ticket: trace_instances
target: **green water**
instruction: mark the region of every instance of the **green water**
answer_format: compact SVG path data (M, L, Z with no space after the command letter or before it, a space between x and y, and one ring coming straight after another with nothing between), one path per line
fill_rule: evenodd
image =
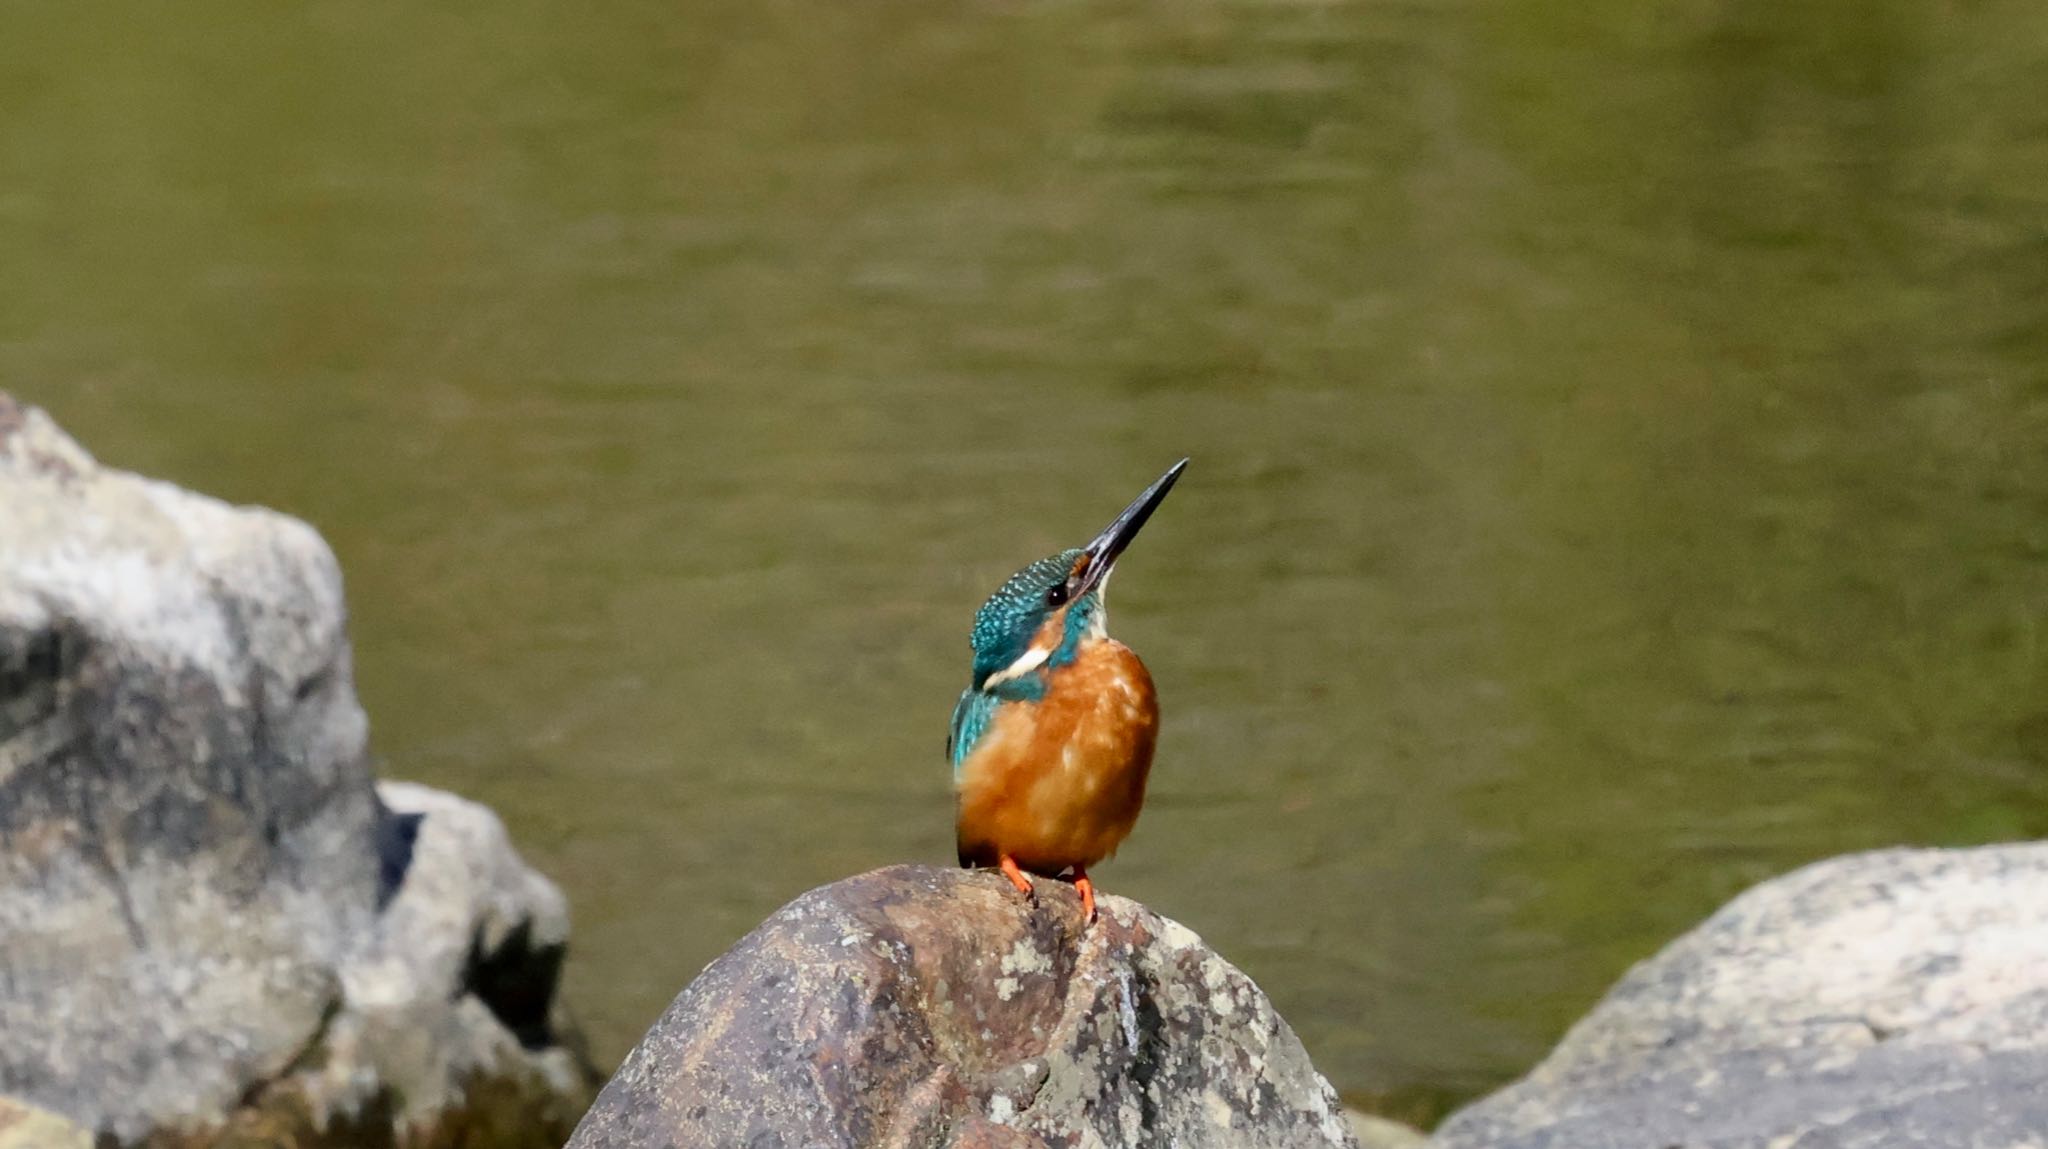
M778 905L813 884L896 860L951 861L944 726L966 671L970 612L1014 566L1085 538L1175 457L1195 464L1121 568L1113 625L1153 666L1167 715L1152 799L1137 834L1099 881L1186 921L1267 986L1346 1096L1416 1114L1523 1069L1629 964L1754 880L1844 849L2048 835L2048 6L2018 2L1200 0L655 3L29 4L7 11L0 63L0 385L46 405L108 461L303 515L327 533L349 573L361 686L385 769L486 799L572 897L578 924L568 990L604 1055L617 1057L699 967Z

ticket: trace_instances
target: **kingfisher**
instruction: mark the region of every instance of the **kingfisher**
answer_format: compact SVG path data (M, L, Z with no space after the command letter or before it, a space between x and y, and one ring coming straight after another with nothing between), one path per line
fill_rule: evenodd
M1137 654L1107 635L1106 587L1116 562L1188 465L1183 458L1152 484L1087 545L1037 560L1010 577L978 610L970 637L974 655L970 682L954 708L948 744L956 791L956 845L962 867L997 867L1027 900L1036 903L1031 874L1051 879L1070 874L1088 922L1096 920L1095 893L1087 868L1113 854L1135 825L1142 805L1160 720L1153 680Z

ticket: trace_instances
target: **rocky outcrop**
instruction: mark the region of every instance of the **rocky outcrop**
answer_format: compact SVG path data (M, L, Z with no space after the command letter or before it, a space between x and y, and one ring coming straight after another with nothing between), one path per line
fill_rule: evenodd
M1043 880L1036 910L993 873L898 866L814 890L785 907L713 964L679 996L609 1083L570 1141L571 1149L665 1149L741 1145L762 1147L1059 1146L1300 1147L1353 1145L1338 1103L1290 1029L1255 985L1183 927L1123 898L1105 897L1098 922L1084 930L1071 887Z
M1661 1149L1665 1146L1976 1149L2039 1146L2048 1125L2048 891L2048 844L2029 844L1961 850L1892 850L1832 859L1756 887L1625 977L1528 1078L1452 1117L1433 1139L1442 1149Z
M484 808L414 786L375 787L365 754L366 723L353 692L339 571L325 543L304 523L103 468L40 412L0 395L0 1092L62 1115L116 1142L197 1144L258 1129L286 1144L346 1129L355 1143L430 1142L500 1121L521 1134L468 1144L558 1144L585 1094L585 1073L549 1020L567 919L559 893L517 859L495 818Z

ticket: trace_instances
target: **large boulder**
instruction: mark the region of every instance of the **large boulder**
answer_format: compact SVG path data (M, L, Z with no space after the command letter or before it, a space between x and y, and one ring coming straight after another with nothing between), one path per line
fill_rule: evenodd
M1084 929L1074 891L1063 883L1042 880L1035 910L995 873L897 865L814 890L786 906L704 971L676 1000L611 1079L569 1143L570 1149L691 1149L695 1147L1178 1146L1182 1149L1353 1145L1337 1098L1259 988L1185 928L1121 897L1103 897L1099 921Z
M1443 1149L1662 1149L1667 1146L1832 1149L1903 1146L1966 1149L2039 1147L2048 1125L2048 906L2048 845L2030 844L1959 850L1890 850L1831 859L1756 887L1626 976L1529 1077L1450 1118L1433 1139Z
M380 800L365 754L366 722L353 690L339 570L314 530L276 512L236 507L99 465L41 412L0 394L0 1091L64 1116L112 1141L201 1143L257 1128L287 1143L343 1128L360 1141L434 1141L518 1111L518 1125L568 1127L584 1094L583 1073L547 1022L567 921L560 894L520 863L489 811L421 788L389 786ZM518 1143L557 1144L538 1132Z

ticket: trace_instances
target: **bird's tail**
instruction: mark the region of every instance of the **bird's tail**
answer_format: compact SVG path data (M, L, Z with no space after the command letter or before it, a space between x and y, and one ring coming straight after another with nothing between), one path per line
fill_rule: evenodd
M972 843L959 840L955 845L959 867L967 869L992 867L997 865L999 859L994 849L985 843Z

